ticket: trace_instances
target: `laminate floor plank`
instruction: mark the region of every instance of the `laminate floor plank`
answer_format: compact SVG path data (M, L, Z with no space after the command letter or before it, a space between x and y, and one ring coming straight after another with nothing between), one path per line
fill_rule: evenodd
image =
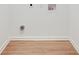
M36 41L30 40L14 40L10 41L10 42L7 46L3 51L1 54L2 55L78 55L77 51L75 49L72 45L68 40L40 40Z

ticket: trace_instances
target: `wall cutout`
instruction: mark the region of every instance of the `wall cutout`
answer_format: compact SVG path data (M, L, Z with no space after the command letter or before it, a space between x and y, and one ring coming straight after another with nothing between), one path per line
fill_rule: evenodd
M25 27L23 24L21 27L20 25L20 31L24 31Z
M33 4L29 4L29 8L32 8L33 6Z
M51 11L56 10L56 4L48 4L48 10Z
M24 34L25 27L26 26L22 25L20 27L20 34Z
M32 6L32 4L29 5Z

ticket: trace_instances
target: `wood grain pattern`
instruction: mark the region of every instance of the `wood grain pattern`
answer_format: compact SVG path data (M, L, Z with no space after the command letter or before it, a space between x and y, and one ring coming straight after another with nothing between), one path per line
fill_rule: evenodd
M68 40L45 40L47 41L43 40L36 41L30 40L14 40L10 42L1 54L4 55L77 55L78 54L72 45Z

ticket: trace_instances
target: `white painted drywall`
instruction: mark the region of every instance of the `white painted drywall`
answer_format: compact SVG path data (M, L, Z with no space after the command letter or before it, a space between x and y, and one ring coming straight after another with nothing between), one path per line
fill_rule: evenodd
M56 10L52 11L53 12L48 11L48 7L47 4L41 5L40 4L34 5L34 3L32 8L29 8L29 6L24 4L24 5L21 4L19 5L14 4L16 5L12 5L8 6L11 8L9 8L11 12L10 13L10 30L11 28L10 32L10 36L68 36L68 29L69 31L68 25L69 27L68 19L69 15L68 17L68 5L62 4L64 5L60 4L57 4L56 6ZM25 25L26 29L25 27L25 32L22 34L20 34L20 30L19 29L20 25Z
M70 12L69 10L70 14L70 35L72 38L72 39L75 43L78 49L79 52L79 4L74 4L72 5L71 3L70 8Z
M4 43L8 38L8 5L1 5L0 3L0 49Z

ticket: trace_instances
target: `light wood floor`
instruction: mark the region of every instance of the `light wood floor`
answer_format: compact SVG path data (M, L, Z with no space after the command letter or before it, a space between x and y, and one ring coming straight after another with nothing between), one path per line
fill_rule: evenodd
M68 40L53 40L41 41L43 40L39 41L37 41L29 40L31 41L25 40L26 41L22 40L14 40L16 41L11 41L4 50L1 54L4 55L77 55L78 54L72 45Z

